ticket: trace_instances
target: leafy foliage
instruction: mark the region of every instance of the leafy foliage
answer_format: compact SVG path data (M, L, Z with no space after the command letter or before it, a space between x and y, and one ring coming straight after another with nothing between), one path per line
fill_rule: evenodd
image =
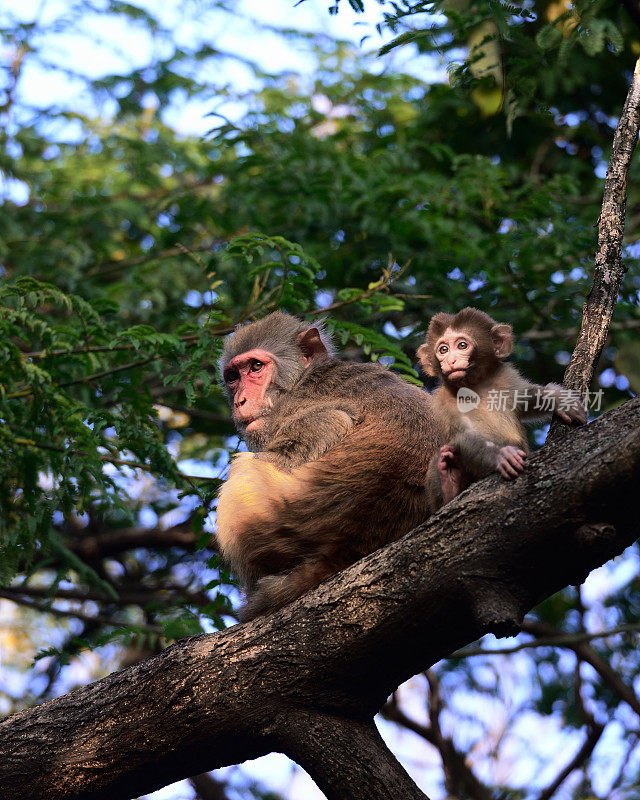
M174 638L223 627L231 622L238 589L211 548L217 487L238 444L215 375L222 339L235 325L280 307L311 319L326 315L336 340L351 359L379 359L415 383L414 354L432 313L474 304L516 328L518 364L532 380L560 380L572 346L588 284L606 157L640 40L638 19L611 1L508 3L492 0L385 3L382 27L395 37L381 50L426 53L446 66L451 80L427 83L363 57L347 44L289 30L279 32L291 46L305 46L313 68L307 76L267 74L247 53L233 56L204 39L180 44L163 14L132 3L72 4L67 13L27 23L8 13L0 34L11 59L2 82L0 149L3 194L0 221L0 596L18 603L9 664L24 685L18 703L0 693L0 707L7 710L66 688L67 668L88 647L96 648L108 669L151 654ZM546 783L504 770L513 757L543 760L542 736L524 757L519 743L524 720L554 734L575 751L593 716L616 723L607 729L616 754L580 766L556 796L621 795L638 779L637 720L604 677L577 659L573 650L546 647L496 659L484 656L451 660L436 669L445 703L441 725L459 751L476 753L477 774L502 797L530 797ZM75 73L85 92L77 103L34 106L22 89L29 68L57 64L49 43L105 18L148 37L150 58L94 78ZM575 633L636 622L638 610L637 554L633 549L579 593L568 589L540 606L536 617L556 629ZM609 406L638 390L640 267L638 263L639 167L631 165L625 259L628 272L599 376ZM632 633L591 641L592 650L633 687L640 669ZM173 122L188 100L206 105L213 128L203 137L178 133ZM240 92L215 77L230 60L250 71L259 88ZM198 15L198 30L219 30L207 14L225 14L223 2L182 3L181 13ZM42 655L32 673L24 668L39 649ZM521 678L508 695L510 675Z

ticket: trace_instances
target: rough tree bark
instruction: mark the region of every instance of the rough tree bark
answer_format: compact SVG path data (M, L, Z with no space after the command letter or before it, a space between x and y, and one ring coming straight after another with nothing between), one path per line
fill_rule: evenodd
M524 474L511 484L491 477L471 488L401 540L365 558L278 613L216 634L185 639L158 655L65 696L9 717L0 726L0 798L10 800L119 800L150 792L175 780L271 752L282 750L304 766L329 798L409 800L425 797L409 780L377 734L372 719L387 697L401 682L487 632L516 633L525 612L561 587L582 581L590 570L622 551L639 534L635 500L640 483L640 399L635 399L532 456Z
M178 780L279 749L306 768L330 800L425 800L378 735L372 717L401 682L487 632L503 635L517 632L526 611L567 584L582 582L590 570L619 553L639 535L635 505L640 482L640 399L636 399L534 455L520 479L510 484L493 477L475 485L403 539L363 559L280 612L218 634L185 639L156 656L51 702L11 716L0 725L0 800L125 800ZM582 391L588 386L604 343L624 272L621 255L627 172L640 124L640 61L617 128L606 182L592 289L584 307L582 328L564 383Z
M622 258L622 246L626 215L626 199L627 177L633 153L637 144L640 125L640 59L636 62L631 83L614 136L605 182L601 212L598 221L598 247L595 255L592 285L583 308L582 325L563 382L565 386L583 392L588 389L609 333L609 328L626 268ZM553 435L561 424L557 419L552 429Z

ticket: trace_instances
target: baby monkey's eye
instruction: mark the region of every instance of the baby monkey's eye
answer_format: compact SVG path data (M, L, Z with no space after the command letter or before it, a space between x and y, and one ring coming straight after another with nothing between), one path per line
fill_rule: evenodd
M467 349L468 345L468 343L464 341L460 341L458 345L459 349Z
M264 363L258 360L252 360L250 367L250 371L253 372L257 372L261 370L264 365Z
M438 348L438 352L441 354L446 354L448 351L448 346L446 345L442 345Z

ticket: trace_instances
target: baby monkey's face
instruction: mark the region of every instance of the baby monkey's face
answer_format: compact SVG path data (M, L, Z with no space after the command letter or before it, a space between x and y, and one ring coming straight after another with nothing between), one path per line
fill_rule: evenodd
M438 360L443 377L449 382L458 383L466 378L472 365L476 346L474 339L467 332L457 331L449 327L436 343L435 354Z

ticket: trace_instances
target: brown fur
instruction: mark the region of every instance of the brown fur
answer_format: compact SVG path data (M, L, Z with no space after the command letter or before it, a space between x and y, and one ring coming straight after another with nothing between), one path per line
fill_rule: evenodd
M327 356L303 368L289 392L279 392L271 413L268 438L261 453L244 455L233 463L229 479L220 492L218 507L218 538L224 555L247 587L246 619L275 610L364 555L405 534L428 516L430 509L425 487L428 465L438 444L445 440L433 413L433 398L379 365L346 363Z
M431 319L424 344L419 347L417 352L425 373L432 377L442 377L440 366L435 354L435 344L448 328L459 331L469 332L475 338L477 346L474 369L471 378L474 384L479 383L486 377L492 374L499 360L509 356L511 352L511 326L498 324L487 314L473 307L467 307L454 314L442 312L437 314ZM500 353L500 357L496 359L495 348L498 339L503 343Z
M278 375L276 379L276 388L288 391L300 375L300 351L295 345L297 338L311 329L317 330L328 357L333 357L335 352L322 320L316 321L312 326L284 312L276 311L256 322L238 326L233 334L227 338L219 364L221 371L234 356L258 347L268 351L273 354L278 363Z
M512 330L510 326L497 323L484 312L469 307L455 314L438 313L430 322L425 342L417 351L426 374L441 377L442 384L433 394L436 410L444 430L444 438L455 455L447 474L456 484L455 494L476 481L498 470L503 448L515 448L528 453L526 433L521 421L525 418L544 418L545 414L535 410L536 393L543 391L558 400L564 390L552 383L544 387L529 382L512 366L501 361L512 351ZM441 338L453 333L462 335L470 343L468 368L464 378L451 382L444 376L435 349ZM438 508L445 502L441 455L435 454L429 466L427 486L432 507ZM472 389L480 397L477 407L463 412L458 408L457 395L461 388ZM569 415L572 421L586 422L586 413L581 406ZM501 398L497 408L495 397Z
M477 408L463 413L458 410L456 397L457 387L440 386L434 393L434 400L445 431L445 441L451 444L458 457L459 466L462 470L459 491L465 489L472 483L495 472L498 448L510 445L529 452L526 433L517 412L510 410L515 390L522 391L526 386L535 387L523 379L511 365L499 364L494 373L486 378L482 384L470 386L480 397L480 403ZM432 460L429 467L428 488L430 500L434 508L439 508L443 503L437 454ZM496 410L490 407L488 394L490 390L507 391L506 411Z

